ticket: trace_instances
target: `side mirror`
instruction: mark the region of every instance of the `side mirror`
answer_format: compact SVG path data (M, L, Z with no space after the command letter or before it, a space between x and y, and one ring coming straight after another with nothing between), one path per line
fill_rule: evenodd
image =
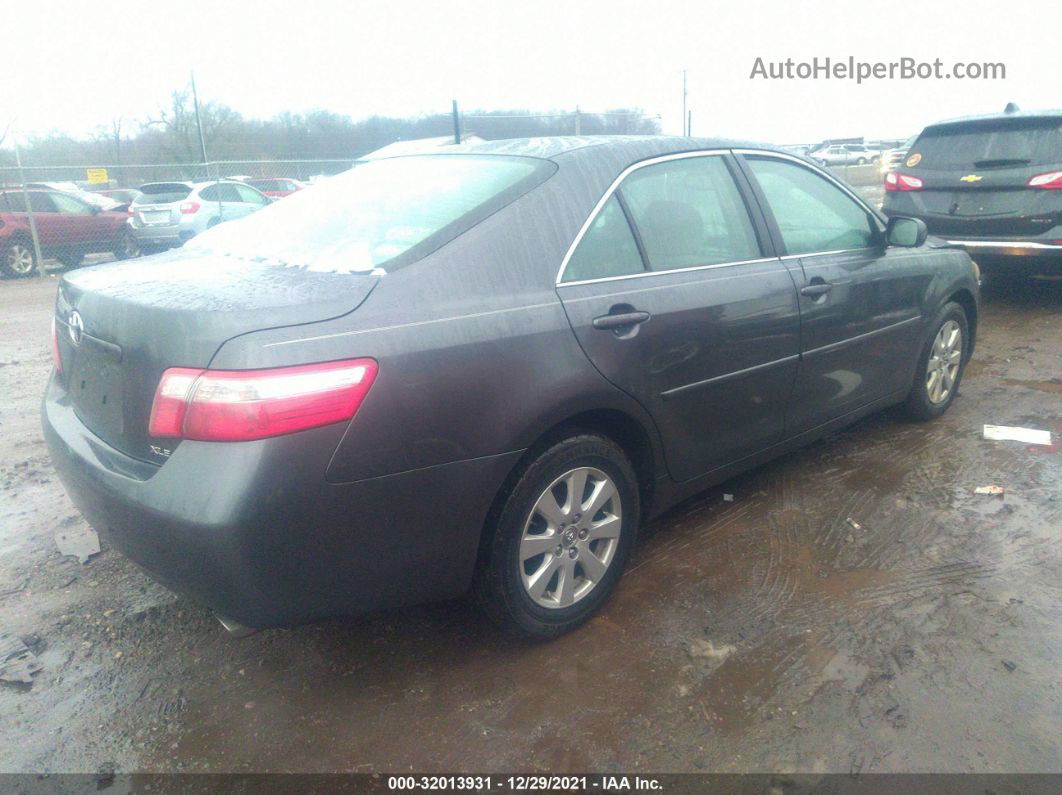
M894 216L889 218L886 230L886 240L888 245L904 247L919 247L925 243L928 233L926 225L921 219L902 216Z

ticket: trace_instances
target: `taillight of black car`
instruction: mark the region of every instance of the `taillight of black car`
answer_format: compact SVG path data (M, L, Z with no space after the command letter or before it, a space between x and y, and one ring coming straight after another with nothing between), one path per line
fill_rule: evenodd
M1040 189L1049 189L1062 190L1062 170L1044 173L1034 176L1027 181L1027 186Z
M352 419L375 380L378 368L375 360L365 358L335 362L262 370L234 371L170 368L163 373L153 401L149 423L149 435L153 437L225 442L254 440L292 433Z
M920 178L895 172L888 172L885 177L884 187L887 192L901 192L921 190L924 183Z

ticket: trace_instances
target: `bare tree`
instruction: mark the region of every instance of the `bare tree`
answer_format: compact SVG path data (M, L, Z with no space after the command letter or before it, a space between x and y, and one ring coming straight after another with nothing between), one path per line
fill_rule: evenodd
M197 162L200 158L199 141L195 110L189 88L172 92L169 108L163 108L157 116L147 120L145 126L155 127L161 134L157 142L158 151L162 159L169 159L184 163ZM212 156L218 159L232 155L232 145L236 128L242 120L239 114L228 106L215 102L200 103L200 119L208 149Z

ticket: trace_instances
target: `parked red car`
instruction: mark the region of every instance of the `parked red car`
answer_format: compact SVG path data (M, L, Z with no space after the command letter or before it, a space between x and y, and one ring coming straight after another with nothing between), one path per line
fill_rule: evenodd
M306 186L297 180L286 178L249 178L242 180L247 184L257 189L266 195L272 198L279 198L287 196L301 189Z
M87 253L112 252L118 260L138 256L140 249L127 224L128 214L124 209L106 211L64 191L34 189L24 192L20 189L0 190L0 272L5 278L31 275L38 267L26 205L27 196L37 230L42 257L58 259L67 268L77 267Z

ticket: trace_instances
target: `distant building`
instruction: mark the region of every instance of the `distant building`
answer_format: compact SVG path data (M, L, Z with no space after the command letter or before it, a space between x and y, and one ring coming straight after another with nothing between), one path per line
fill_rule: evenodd
M427 138L396 141L361 157L359 160L364 161L403 155L438 152L454 145L454 140L452 135ZM485 140L474 134L467 134L462 136L462 144L480 143Z

